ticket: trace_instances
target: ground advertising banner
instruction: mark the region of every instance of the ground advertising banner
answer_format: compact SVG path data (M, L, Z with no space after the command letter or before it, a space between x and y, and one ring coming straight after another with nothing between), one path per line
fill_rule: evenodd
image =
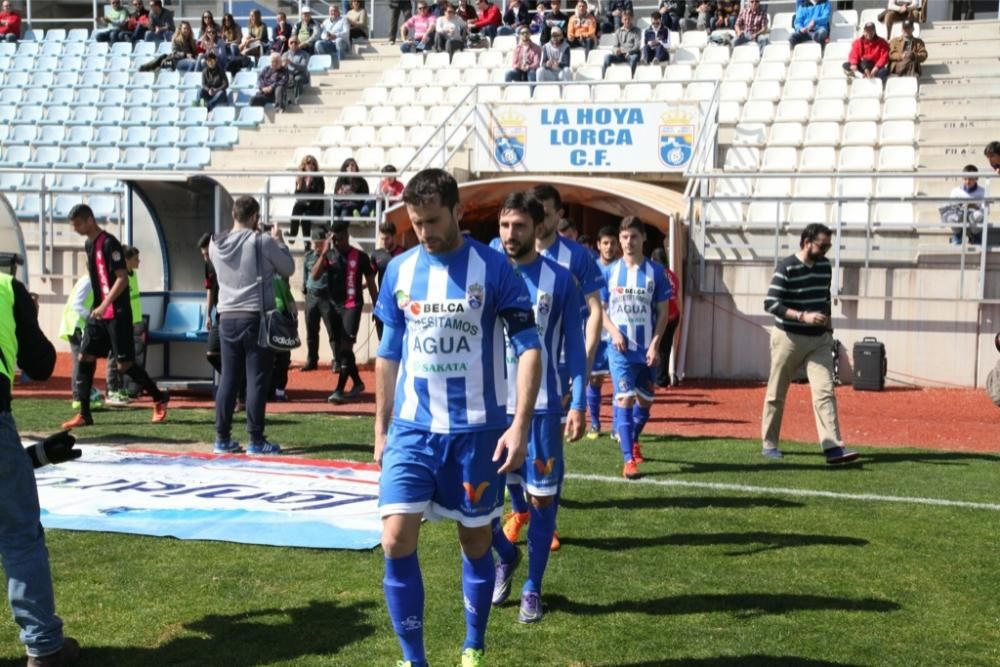
M478 104L476 111L476 145L472 169L477 172L630 172L683 172L692 156L699 116L698 106L663 102L610 104Z
M381 524L377 507L379 470L372 464L273 457L264 458L185 452L172 453L132 451L121 448L81 445L83 456L75 461L37 469L36 476L44 527L60 529L115 532L267 545L320 548L369 549L380 543Z

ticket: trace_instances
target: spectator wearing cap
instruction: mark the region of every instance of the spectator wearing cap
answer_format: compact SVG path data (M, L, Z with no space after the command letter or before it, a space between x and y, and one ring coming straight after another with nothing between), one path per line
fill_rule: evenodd
M575 12L569 19L567 25L567 42L571 48L583 48L586 56L597 44L597 20L590 12L585 0L581 0L577 3Z
M862 36L855 40L851 48L848 61L843 64L844 69L851 75L867 78L879 77L884 83L888 76L889 50L889 45L887 41L877 35L874 22L867 22L864 27Z
M307 6L300 9L300 20L292 30L292 34L298 38L301 48L309 54L312 55L316 53L316 45L322 37L322 32L320 23L313 18L312 10Z
M4 0L0 6L0 41L13 43L19 39L21 34L21 21L20 17L12 8L9 0Z
M982 232L981 225L984 218L981 200L985 200L986 192L978 183L978 170L974 165L969 164L962 169L966 175L961 185L953 189L950 194L950 199L959 200L956 204L948 207L956 210L959 225L952 227L953 234L950 240L952 244L962 245L963 241L963 232L965 232L970 243L979 245L982 241ZM965 225L960 224L964 221Z
M640 59L642 46L642 34L638 28L634 26L632 13L628 11L621 15L621 27L615 31L613 48L611 53L605 56L602 69L602 76L610 65L616 63L628 63L633 74Z
M572 75L570 67L570 48L565 39L562 29L558 27L552 27L549 40L541 49L540 64L536 72L536 80L541 82L548 81L572 81Z
M498 35L512 35L520 26L529 24L529 16L527 7L522 0L512 0L506 5L506 10L502 17L502 25L497 32ZM465 20L469 21L476 20L477 14L472 17Z
M736 35L734 46L738 46L755 40L762 47L766 44L769 25L768 15L762 6L760 0L749 0L748 4L743 7L736 19L735 25Z
M351 52L350 29L350 22L341 13L340 5L330 4L328 17L322 24L320 28L320 39L315 42L315 53L325 55L336 56L339 60L344 58Z
M505 82L516 82L535 81L536 71L541 63L541 48L532 41L530 32L527 27L521 27L518 31L519 40L512 53L511 59L512 69L505 74Z
M479 0L477 5L478 9L478 18L469 25L470 34L480 34L491 39L495 38L498 30L502 25L502 15L498 7L493 3L488 0Z
M897 22L909 20L919 20L923 4L923 0L888 0L887 6L884 12L878 17L884 22L887 32L885 33L891 37L893 25Z
M669 61L669 30L662 22L661 13L657 11L650 14L650 26L643 32L643 46L642 59L644 63L656 65Z
M800 0L793 21L793 32L788 39L792 48L801 43L813 41L821 45L825 44L829 35L831 12L830 4L825 0Z
M1000 141L992 141L987 144L984 150L984 154L988 161L991 169L996 173L1000 175Z
M436 19L435 28L435 52L447 51L450 59L456 51L465 49L468 28L465 21L457 15L456 8L449 3L444 11L444 15Z
M903 34L892 39L889 45L890 52L889 56L890 68L893 73L899 76L919 76L921 72L921 65L928 57L926 46L923 40L914 36L914 25L912 21L907 20L902 23L903 29Z
M431 13L428 3L424 0L419 0L417 7L417 13L406 21L400 29L400 35L403 42L400 48L402 53L423 52L433 46L434 33L436 25L436 19Z
M202 83L199 98L205 105L209 112L219 105L228 104L228 78L224 68L220 65L216 52L206 54L204 62L204 68L202 72Z

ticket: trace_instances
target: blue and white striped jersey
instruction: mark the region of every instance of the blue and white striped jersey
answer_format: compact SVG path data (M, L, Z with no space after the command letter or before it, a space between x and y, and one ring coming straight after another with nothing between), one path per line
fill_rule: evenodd
M657 320L657 305L669 300L672 290L663 266L646 259L640 265L630 269L622 258L603 269L608 284L602 292L602 299L612 322L628 341L627 352L623 355L630 361L645 363L647 349L655 331Z
M396 257L388 265L374 312L386 327L377 355L400 363L394 402L394 421L409 427L437 433L472 432L506 426L505 325L518 356L528 349L538 349L540 344L528 290L506 259L479 242L466 238L461 248L446 255L431 255L420 245Z
M599 291L604 287L605 282L597 262L588 249L576 242L565 239L557 234L552 245L541 252L542 256L549 258L570 271L576 279L581 292L585 296L590 293Z
M533 304L535 319L541 341L542 379L533 414L563 414L562 393L563 383L558 362L561 353L565 353L565 370L572 383L571 408L584 410L584 386L587 360L583 336L581 313L583 298L571 273L551 260L540 256L530 264L512 267L526 284ZM517 401L516 381L518 360L513 347L507 346L507 373L508 379L507 414L514 414Z

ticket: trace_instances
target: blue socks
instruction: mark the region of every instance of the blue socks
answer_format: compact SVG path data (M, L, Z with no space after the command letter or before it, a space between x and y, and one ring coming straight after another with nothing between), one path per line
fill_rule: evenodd
M635 403L632 408L632 419L634 427L634 438L637 441L641 434L650 417L650 407L642 407L639 403Z
M600 425L600 407L602 398L601 385L595 386L589 383L586 388L586 395L590 418L590 425L599 429Z
M557 504L554 502L546 507L541 509L531 506L531 519L527 536L528 554L528 576L523 587L523 592L533 592L541 594L541 584L550 554L550 547L556 525L556 518Z
M507 486L510 496L512 511L518 513L524 513L529 511L529 505L526 499L524 488L521 484L508 482Z
M393 627L399 639L404 659L418 665L426 665L423 638L424 591L422 578L416 551L409 556L397 559L385 558L385 571L383 583L386 601Z
M619 443L625 462L632 461L632 446L634 442L634 428L632 416L632 408L626 408L615 405L614 410L614 417L616 429L619 436Z
M491 522L492 534L492 547L497 553L498 558L502 563L509 564L513 562L516 556L516 548L507 538L503 531L501 523L499 519L495 519Z
M484 649L485 637L492 600L492 596L495 580L495 567L492 551L487 550L486 554L477 559L471 559L463 553L462 584L463 591L467 634L463 649L473 648L479 650Z

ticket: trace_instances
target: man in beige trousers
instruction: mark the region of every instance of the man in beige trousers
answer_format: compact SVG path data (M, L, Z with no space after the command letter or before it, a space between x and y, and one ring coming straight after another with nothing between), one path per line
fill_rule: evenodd
M813 407L819 438L828 464L842 464L858 459L858 453L845 449L841 438L833 380L831 309L831 285L832 266L825 256L831 245L832 231L825 225L814 223L807 226L800 236L800 251L778 262L764 303L765 309L776 318L770 341L771 366L762 419L763 456L777 460L783 456L778 446L785 399L790 381L798 369L805 364L812 395Z

